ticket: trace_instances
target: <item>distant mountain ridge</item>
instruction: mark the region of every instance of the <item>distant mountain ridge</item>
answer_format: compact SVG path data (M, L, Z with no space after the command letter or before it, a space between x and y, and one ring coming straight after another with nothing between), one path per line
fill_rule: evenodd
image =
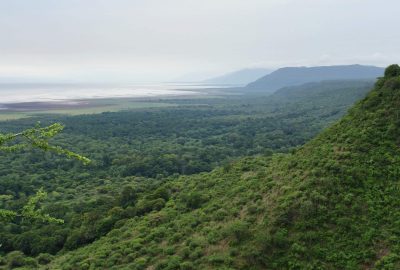
M314 100L310 99L310 95L317 96L329 96L329 93L333 93L344 92L341 96L346 95L354 95L356 92L357 99L363 98L367 92L371 90L376 80L368 79L358 80L329 80L317 82L311 82L299 85L294 86L290 86L281 88L268 97L273 98L278 98L296 102L302 99L305 99L311 102Z
M247 68L249 69L244 69L232 72L216 77L204 80L203 83L224 84L241 85L245 85L254 81L270 73L272 70L264 68Z
M340 65L336 66L327 66L305 67L287 67L279 69L247 85L246 88L253 91L262 91L268 93L272 93L279 89L284 87L300 85L305 83L325 81L326 80L349 80L372 79L382 76L384 72L384 68L374 66L352 65Z

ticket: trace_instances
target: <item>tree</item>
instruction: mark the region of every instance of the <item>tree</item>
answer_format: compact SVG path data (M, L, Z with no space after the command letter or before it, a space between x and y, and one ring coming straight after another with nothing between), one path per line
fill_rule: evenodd
M49 143L49 140L62 131L64 126L58 123L56 123L46 127L41 127L39 122L34 128L27 129L19 133L0 134L0 151L11 152L24 149L31 147L64 155L69 158L73 158L78 160L85 164L91 163L89 159L71 151L64 149L59 146L54 146ZM47 197L47 193L42 188L37 191L37 193L29 199L27 204L23 208L18 211L13 211L4 209L0 209L0 221L2 220L9 221L17 217L21 217L25 219L34 220L38 220L43 222L58 223L62 223L65 221L50 216L50 215L43 213L41 208L39 207L39 203ZM12 196L8 195L0 195L0 201L4 201L12 199Z
M395 77L400 76L400 66L396 64L395 64L388 66L385 70L385 77Z

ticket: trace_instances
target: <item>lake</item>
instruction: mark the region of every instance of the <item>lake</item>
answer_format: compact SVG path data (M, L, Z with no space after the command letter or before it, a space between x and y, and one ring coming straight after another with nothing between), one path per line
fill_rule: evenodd
M224 86L218 85L192 84L188 83L183 84L171 83L153 83L151 84L128 84L124 85L94 84L0 84L0 104L32 102L41 102L64 101L88 99L120 98L125 97L133 98L138 97L176 96L200 94L204 89L215 88L220 88Z

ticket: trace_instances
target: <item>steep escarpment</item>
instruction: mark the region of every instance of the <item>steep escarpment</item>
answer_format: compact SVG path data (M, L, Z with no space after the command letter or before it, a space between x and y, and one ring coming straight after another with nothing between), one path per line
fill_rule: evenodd
M399 213L400 147L400 79L399 74L390 70L398 70L398 66L392 66L387 69L386 76L378 81L374 90L363 100L354 106L344 118L293 154L279 161L278 169L270 170L269 177L274 186L266 195L266 202L273 205L270 215L266 217L266 224L257 230L263 236L255 239L261 252L253 258L265 267L275 268L306 267L329 269L341 269L398 268L399 258Z
M356 104L346 116L308 143L291 154L248 158L207 173L177 178L166 182L163 187L168 199L165 207L160 210L116 224L116 228L99 240L85 247L58 255L46 268L51 269L400 269L400 170L400 66L394 65L386 69L385 76L378 80L375 87L366 98Z

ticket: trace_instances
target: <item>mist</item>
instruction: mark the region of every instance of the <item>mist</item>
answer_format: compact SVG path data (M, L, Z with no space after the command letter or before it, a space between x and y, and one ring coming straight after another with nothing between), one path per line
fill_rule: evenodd
M142 82L169 81L188 75L199 80L244 68L254 68L259 67L273 69L286 66L300 66L346 64L365 64L383 66L400 60L398 49L400 36L391 26L400 25L400 2L395 0L380 1L376 0L267 0L226 0L210 1L179 0L163 1L157 0L139 1L117 0L112 1L96 0L79 1L75 0L49 0L31 1L0 1L0 81L15 82L27 81L76 82Z

